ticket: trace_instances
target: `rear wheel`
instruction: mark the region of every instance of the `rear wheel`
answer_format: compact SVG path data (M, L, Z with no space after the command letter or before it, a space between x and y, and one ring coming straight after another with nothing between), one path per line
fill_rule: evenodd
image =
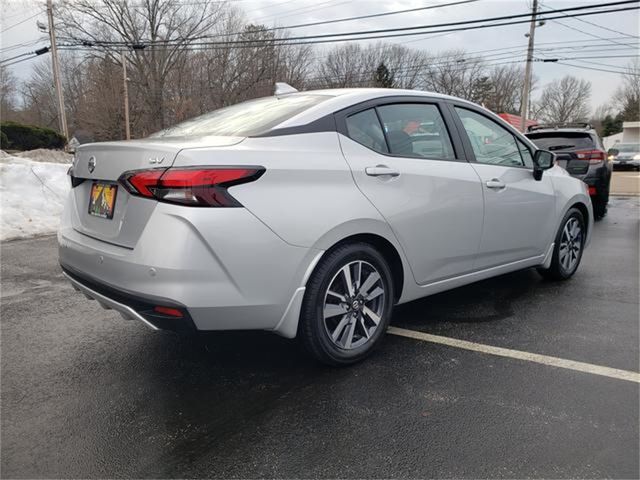
M561 226L556 236L551 265L548 269L539 268L538 271L543 277L554 280L565 280L573 276L580 263L584 247L586 237L585 222L582 214L578 209L572 208L567 213L563 219Z
M606 216L608 207L610 182L610 175L606 180L603 186L598 187L597 194L591 198L593 207L594 217L595 219L599 220Z
M390 320L394 296L391 271L384 257L371 245L363 243L354 243L340 246L323 258L312 275L307 285L303 303L298 334L305 348L313 357L326 364L337 366L352 364L365 358L380 344Z
M592 202L594 215L594 218L599 220L606 216L608 207L608 192L605 196L605 194L598 195L592 198Z

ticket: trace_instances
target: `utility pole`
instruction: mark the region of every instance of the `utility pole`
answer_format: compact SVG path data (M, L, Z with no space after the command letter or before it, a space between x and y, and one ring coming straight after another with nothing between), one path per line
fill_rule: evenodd
M48 19L52 58L52 65L54 81L58 99L58 104L60 128L67 141L69 141L69 135L65 111L64 98L61 81L57 49L54 25L52 0L47 0L47 9Z
M122 64L123 70L124 94L124 106L125 126L126 140L130 140L130 133L129 110L128 82L127 71L127 63L125 51L123 50L121 53Z
M529 105L529 100L531 87L532 67L534 48L534 40L536 25L536 21L538 6L538 0L533 0L533 10L528 38L528 45L524 84L522 93L521 116L521 130L526 132L526 123L528 115Z

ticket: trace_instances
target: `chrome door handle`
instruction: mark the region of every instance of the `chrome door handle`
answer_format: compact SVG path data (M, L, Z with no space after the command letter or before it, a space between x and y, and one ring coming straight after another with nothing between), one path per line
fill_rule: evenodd
M494 179L490 180L486 182L486 187L491 189L500 190L505 188L506 187L505 183L500 180L494 178Z
M400 175L400 173L398 170L388 167L384 165L379 165L375 167L365 167L365 173L369 176L375 176L373 177L382 176L387 176L396 177Z

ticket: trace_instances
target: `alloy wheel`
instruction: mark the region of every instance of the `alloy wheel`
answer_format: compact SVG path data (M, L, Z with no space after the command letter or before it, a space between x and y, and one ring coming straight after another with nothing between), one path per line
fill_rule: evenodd
M326 331L332 342L341 349L351 350L360 347L369 341L380 324L387 299L381 275L375 267L368 262L357 260L344 265L333 277L325 294L322 314Z
M559 260L561 265L567 272L571 272L576 266L579 260L583 242L583 234L581 225L577 218L571 217L564 226L559 249Z

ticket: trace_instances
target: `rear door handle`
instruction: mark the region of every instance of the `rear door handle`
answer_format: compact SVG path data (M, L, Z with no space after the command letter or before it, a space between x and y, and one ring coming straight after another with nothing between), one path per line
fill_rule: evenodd
M373 177L382 176L387 176L396 177L400 175L400 172L397 170L384 165L378 165L374 167L365 167L365 173L369 176L375 176Z
M505 188L506 187L505 183L500 180L494 178L494 179L490 180L486 182L486 187L490 189L500 190Z

